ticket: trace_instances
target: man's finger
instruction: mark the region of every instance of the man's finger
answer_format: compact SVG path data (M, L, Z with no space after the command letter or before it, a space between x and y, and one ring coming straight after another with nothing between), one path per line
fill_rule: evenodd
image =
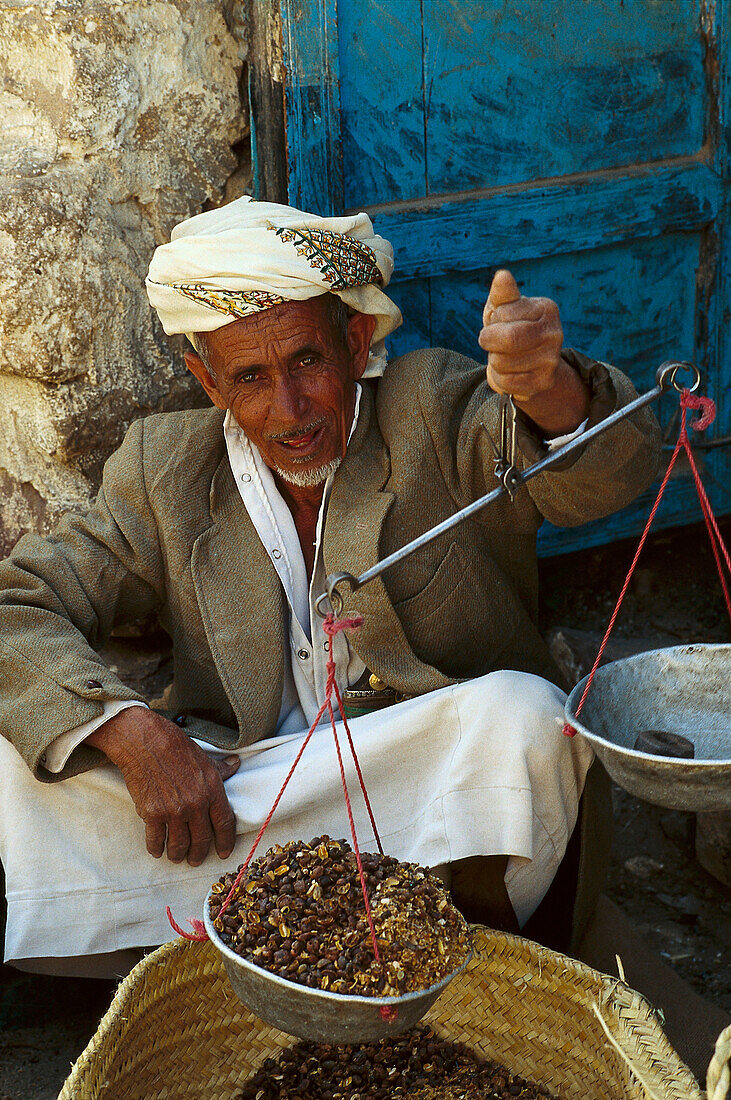
M500 306L519 300L521 296L517 283L512 274L506 269L500 269L495 274L493 278L483 316L484 325L489 325L493 311Z
M191 840L190 831L187 822L178 818L172 818L168 824L167 855L171 862L178 863L184 860L190 848Z
M530 396L543 392L551 386L552 376L549 371L542 374L538 372L494 372L488 367L487 375L488 383L493 390L498 393L508 393L517 401L528 400Z
M503 354L498 352L490 352L489 361L489 368L494 374L517 379L522 375L526 377L537 376L547 371L552 373L555 369L555 355L551 349L542 349L529 354L522 362L516 362L516 357L514 353Z
M166 828L164 823L154 822L155 823L145 822L146 848L149 854L156 858L160 858L164 854L165 848Z
M213 826L216 851L220 858L225 859L232 853L236 840L236 817L222 788L219 795L212 799L210 807L210 819Z
M187 861L190 866L197 867L206 859L214 833L208 813L200 813L188 821L190 836L190 846L187 857Z
M540 347L546 342L546 327L543 317L537 319L493 322L482 329L479 336L479 343L483 350L508 354L522 354Z

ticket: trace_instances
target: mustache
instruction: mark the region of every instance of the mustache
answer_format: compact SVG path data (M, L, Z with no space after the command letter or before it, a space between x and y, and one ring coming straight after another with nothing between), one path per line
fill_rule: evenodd
M326 423L326 418L322 417L304 426L284 432L278 433L269 433L264 437L267 442L276 441L286 442L298 439L314 431Z

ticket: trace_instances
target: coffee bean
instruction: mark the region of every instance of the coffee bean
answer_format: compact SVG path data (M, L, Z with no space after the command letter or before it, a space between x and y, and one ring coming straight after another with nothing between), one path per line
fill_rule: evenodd
M359 995L395 995L431 986L462 965L469 949L469 934L462 916L454 909L439 880L427 869L375 853L361 855L380 958L375 957L356 858L346 841L320 836L307 845L299 840L275 846L250 864L228 908L222 913L223 902L234 878L229 872L214 886L209 910L222 941L256 964L306 986Z
M463 1044L451 1042L439 1036L429 1027L419 1027L394 1038L357 1046L339 1046L305 1043L283 1050L277 1060L269 1059L244 1085L240 1100L281 1100L296 1097L300 1100L388 1100L396 1096L407 1096L417 1100L458 1100L508 1100L515 1095L527 1100L541 1100L552 1095L547 1088L510 1075L502 1066L483 1060Z

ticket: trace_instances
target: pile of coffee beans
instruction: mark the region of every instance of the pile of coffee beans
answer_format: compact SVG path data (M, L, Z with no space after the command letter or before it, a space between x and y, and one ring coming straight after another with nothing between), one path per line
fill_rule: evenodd
M292 841L282 846L276 845L250 865L227 909L220 913L236 875L227 873L213 887L209 910L215 928L224 943L242 957L286 979L313 988L364 996L395 996L433 986L462 965L470 952L470 938L465 920L452 905L440 880L429 869L377 854L365 854L361 857L381 962L375 959L355 854L346 841L323 835L308 842Z
M498 1064L481 1060L466 1046L440 1038L430 1027L420 1027L381 1042L350 1046L337 1046L303 1042L283 1050L277 1059L270 1058L245 1084L240 1100L388 1100L399 1096L417 1100L543 1100L551 1095L546 1088L513 1075Z

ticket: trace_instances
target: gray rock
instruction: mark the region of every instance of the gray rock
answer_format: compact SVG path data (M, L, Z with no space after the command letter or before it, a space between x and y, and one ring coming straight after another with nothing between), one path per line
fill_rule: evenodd
M693 815L679 811L670 811L662 814L659 820L660 828L667 838L681 846L686 846L690 844L692 831Z
M3 134L0 169L0 328L0 485L5 491L0 509L0 549L7 549L25 529L45 530L64 509L86 507L98 485L102 465L132 419L151 412L206 402L182 362L183 338L168 341L149 307L143 280L155 245L167 239L174 222L249 189L250 171L233 149L247 134L247 112L239 97L240 45L228 30L220 0L45 0L0 8L0 124Z
M731 811L720 811L713 813L699 813L696 818L695 848L698 861L705 870L726 887L731 887Z
M551 654L569 683L574 685L591 671L603 638L603 633L599 631L589 631L560 626L547 631L546 640ZM677 644L677 639L670 636L639 637L623 638L612 635L602 657L602 665L643 652Z
M645 855L637 855L627 859L624 863L624 867L628 871L635 877L642 880L650 879L664 869L664 864L660 861Z

